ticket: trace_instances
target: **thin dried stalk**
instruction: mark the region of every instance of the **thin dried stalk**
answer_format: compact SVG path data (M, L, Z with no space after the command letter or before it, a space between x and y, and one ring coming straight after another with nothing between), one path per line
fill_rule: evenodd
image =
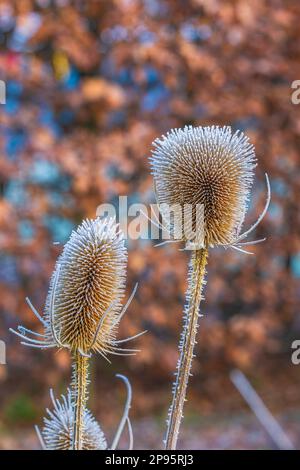
M205 283L204 279L205 275L205 269L207 262L208 252L207 248L193 251L190 264L188 287L187 295L188 303L185 310L184 325L179 347L180 353L180 357L178 363L176 377L173 394L173 399L169 413L168 420L168 425L165 444L166 449L176 450L176 448L180 425L183 415L184 402L186 401L186 394L191 368L198 324L199 310L202 289Z
M82 450L83 439L84 429L84 415L86 408L87 399L88 395L87 391L88 381L88 365L89 358L83 355L78 352L74 353L73 372L73 376L72 387L74 410L74 419L73 442L73 450Z

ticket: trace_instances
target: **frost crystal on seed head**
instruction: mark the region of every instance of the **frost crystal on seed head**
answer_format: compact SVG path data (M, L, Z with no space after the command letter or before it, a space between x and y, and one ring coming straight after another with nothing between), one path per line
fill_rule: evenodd
M26 299L32 311L42 324L44 328L43 334L28 329L20 325L15 329L9 330L22 339L21 344L30 347L43 349L52 347L67 348L74 354L78 353L83 357L89 357L92 351L98 352L109 362L106 354L119 355L133 355L139 350L119 347L119 344L132 340L144 334L146 330L142 332L121 340L116 340L117 329L120 321L126 312L137 290L137 283L124 306L121 303L125 290L127 259L127 251L123 234L113 219L105 218L98 218L94 220L85 220L71 236L57 262L50 282L50 286L46 302L44 316L40 315L28 298Z
M123 234L119 230L113 219L98 219L92 220L85 220L71 236L57 262L55 270L51 280L49 292L46 303L45 314L47 326L47 334L60 346L66 346L74 351L79 350L84 353L88 353L91 349L99 352L109 348L115 338L116 330L121 310L121 300L124 295L126 275L127 255Z
M256 160L253 146L249 142L248 137L240 131L233 133L230 127L226 126L197 127L187 126L182 129L174 129L153 142L154 149L150 160L155 183L156 194L159 206L166 204L170 206L179 205L183 208L190 204L193 208L192 217L190 221L191 229L197 227L196 220L196 209L200 204L203 208L203 228L202 247L233 244L240 232L246 212L249 195L253 180L253 170L256 165ZM189 231L184 230L183 241L190 242ZM169 226L170 232L173 227Z
M67 396L62 395L60 400L55 398L51 389L50 394L53 405L53 410L46 409L48 416L44 418L44 426L41 432L43 443L47 450L72 450L74 414L72 403L72 396L69 390ZM86 410L84 416L83 446L83 450L102 450L107 449L107 443L104 435L99 425L94 418L89 410Z

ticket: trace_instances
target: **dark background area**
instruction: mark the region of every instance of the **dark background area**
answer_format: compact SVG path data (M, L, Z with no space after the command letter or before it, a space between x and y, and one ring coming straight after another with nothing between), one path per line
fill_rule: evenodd
M299 215L300 181L299 172L300 107L291 103L291 83L300 77L300 4L297 0L175 1L169 0L0 1L0 78L6 82L6 104L0 105L0 288L0 337L7 345L7 366L0 366L0 448L39 448L32 424L41 424L45 407L50 405L49 388L53 387L57 394L65 392L70 376L70 359L67 352L32 350L22 346L7 330L21 323L34 329L38 326L24 299L27 295L42 312L55 260L62 249L52 241L66 242L72 230L86 217L95 217L97 206L105 202L116 204L119 195L127 195L130 203L140 202L147 204L155 202L148 160L152 140L173 127L192 125L228 124L247 133L256 147L258 163L252 200L245 226L250 226L264 206L266 194L264 172L269 173L272 189L272 201L268 214L252 236L256 238L267 236L267 243L254 247L255 257L213 248L210 252L205 298L194 367L179 446L187 448L270 448L270 441L228 378L231 368L242 369L265 402L287 431L296 447L300 448L300 368L291 363L291 342L300 338L299 301L300 256ZM148 328L148 333L134 343L143 350L137 356L113 359L111 367L98 356L93 359L93 379L90 406L110 440L121 413L125 390L113 374L126 373L133 385L132 417L136 447L155 448L161 445L170 398L171 382L178 355L177 346L186 286L187 254L178 251L178 245L154 248L154 241L130 241L129 245L128 295L138 280L139 289L120 327L120 338Z

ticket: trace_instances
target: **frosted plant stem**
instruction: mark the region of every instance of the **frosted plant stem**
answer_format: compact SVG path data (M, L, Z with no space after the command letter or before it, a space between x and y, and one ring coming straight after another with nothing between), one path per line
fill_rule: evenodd
M82 440L84 429L84 415L86 408L86 404L88 396L87 390L88 382L88 365L89 357L84 356L78 352L75 352L73 359L73 369L72 392L73 396L74 418L73 441L73 450L82 450Z
M165 445L166 449L176 450L176 448L180 425L182 419L184 403L186 399L186 395L187 387L192 365L193 353L198 325L199 307L201 299L202 288L205 283L204 279L208 253L207 249L194 250L191 257L189 269L189 274L187 296L187 305L185 311L183 330L179 347L180 355L178 363L173 393L173 398L168 418L168 424Z

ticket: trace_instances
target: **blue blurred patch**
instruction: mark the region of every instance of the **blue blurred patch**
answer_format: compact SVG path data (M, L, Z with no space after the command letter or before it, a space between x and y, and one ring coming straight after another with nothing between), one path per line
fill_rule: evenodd
M150 87L152 87L161 84L161 79L158 71L153 67L149 65L147 65L144 67L144 71L147 78L147 86Z
M58 209L56 208L69 207L73 207L74 205L74 201L71 195L59 192L54 190L55 191L48 191L47 194L50 201L52 207Z
M22 84L22 83L16 80L9 80L6 85L6 90L8 95L10 96L17 97L21 97L24 88Z
M9 284L18 284L19 280L19 276L18 275L16 258L14 256L10 255L4 255L4 254L0 256L0 282L3 282Z
M186 22L180 27L180 32L182 36L186 41L191 42L198 42L206 40L210 38L212 34L212 30L209 26L204 24L199 26L197 25L193 25L192 23Z
M32 224L29 220L23 220L21 221L20 221L18 226L20 238L24 241L28 241L32 240L35 234L35 230Z
M75 116L74 112L70 109L64 108L59 114L58 119L61 125L69 125L73 123Z
M276 202L272 201L270 204L268 211L268 216L273 219L276 220L276 219L278 220L281 218L282 214L282 207L278 204Z
M48 128L52 131L54 135L58 137L61 133L61 130L58 124L52 109L44 103L39 112L39 119L40 123Z
M278 195L282 197L286 197L289 193L289 188L285 182L280 178L272 178L271 182L272 186L272 191Z
M62 80L63 88L70 91L73 90L77 89L80 83L80 75L77 70L73 65L71 65L68 73L64 76Z
M143 111L154 111L162 102L168 98L169 94L169 92L167 88L162 84L160 84L150 90L146 93L142 99L141 103L141 107Z
M17 207L19 207L24 206L28 199L27 193L22 183L17 179L12 179L5 185L4 192L4 197L12 204Z
M43 225L48 229L52 236L53 240L58 242L65 243L69 238L72 231L75 227L74 222L64 217L56 215L46 215L43 219Z
M291 261L291 269L292 273L296 278L300 278L300 252L292 256Z
M120 69L117 76L117 82L124 86L133 85L134 83L134 82L131 69L127 67L124 67Z
M12 96L10 96L7 94L6 98L6 102L3 106L4 112L6 112L8 114L14 114L18 111L20 107L20 103L18 99Z
M108 114L107 121L107 125L110 127L121 126L125 124L126 123L127 115L125 111L121 110L116 110L118 111L113 111Z
M141 32L138 37L141 44L152 44L156 42L156 35L153 31L147 30L146 29L142 31Z
M46 185L53 184L57 183L60 177L60 173L58 165L52 162L45 160L39 159L34 162L31 168L31 171L29 177L30 182L37 184Z
M8 130L5 134L6 134L6 139L5 150L7 155L10 160L15 160L19 152L23 150L25 145L26 145L27 139L27 135L24 129L13 129L13 128Z
M242 118L238 120L232 124L232 127L234 131L239 130L244 132L251 129L254 130L258 129L260 125L260 120L257 116L253 115L252 116L248 116L244 118Z
M23 15L22 19L23 21L18 23L14 30L12 35L9 39L8 44L10 49L17 51L25 51L29 49L27 45L29 40L35 33L39 28L42 22L41 16L36 12L30 12Z

